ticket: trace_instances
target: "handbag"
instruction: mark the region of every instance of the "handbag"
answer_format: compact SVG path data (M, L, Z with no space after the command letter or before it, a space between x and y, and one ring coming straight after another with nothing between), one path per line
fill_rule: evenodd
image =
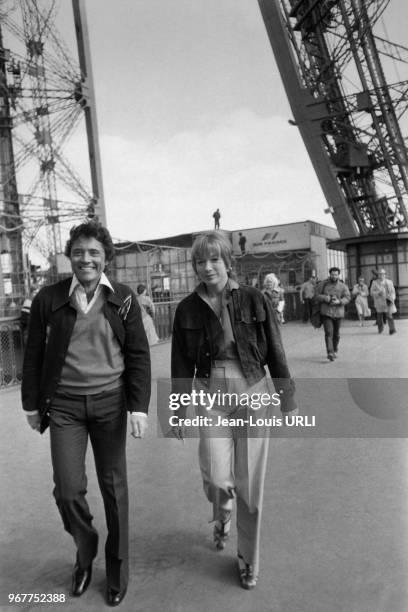
M316 301L313 301L312 306L312 310L310 318L311 324L312 324L314 328L320 328L322 324L322 322L320 310L320 303Z

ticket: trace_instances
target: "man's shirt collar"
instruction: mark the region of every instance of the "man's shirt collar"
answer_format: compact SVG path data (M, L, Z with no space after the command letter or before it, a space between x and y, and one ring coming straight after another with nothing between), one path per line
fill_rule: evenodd
M110 289L114 294L114 290L109 280L105 274L106 273L102 273L97 288L101 285L103 285ZM75 274L74 273L71 283L69 291L69 298L73 293L77 287L81 285Z

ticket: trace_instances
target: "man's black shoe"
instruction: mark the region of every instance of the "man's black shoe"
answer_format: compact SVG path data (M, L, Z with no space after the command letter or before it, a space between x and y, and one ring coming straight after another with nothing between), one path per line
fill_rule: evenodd
M82 595L87 589L90 583L92 575L92 564L84 569L82 568L76 563L73 570L72 579L72 594L78 597Z
M108 587L107 592L107 601L108 605L112 607L117 606L121 603L125 596L127 591L126 587L122 591L118 591L114 589Z

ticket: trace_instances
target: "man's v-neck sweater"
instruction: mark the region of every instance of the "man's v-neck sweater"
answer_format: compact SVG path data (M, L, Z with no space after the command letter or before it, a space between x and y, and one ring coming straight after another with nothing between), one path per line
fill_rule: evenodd
M58 390L78 394L92 395L121 386L121 376L124 370L124 359L119 343L114 334L110 325L103 312L104 304L104 296L102 291L87 314L76 307L77 315L61 375Z

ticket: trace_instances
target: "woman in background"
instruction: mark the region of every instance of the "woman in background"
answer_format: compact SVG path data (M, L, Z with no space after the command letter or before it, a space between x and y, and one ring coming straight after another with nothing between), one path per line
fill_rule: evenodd
M265 296L269 299L277 317L278 323L284 323L284 315L283 313L285 304L284 297L284 290L278 277L274 273L270 273L265 276L263 283L263 292Z
M395 303L396 299L396 294L394 285L391 280L386 278L386 270L382 268L378 272L378 278L374 280L371 286L371 294L373 298L376 311L376 320L378 328L378 332L382 333L386 322L388 322L389 330L389 334L391 335L396 333L395 323L393 317L397 310Z
M352 294L355 298L355 304L358 316L360 322L360 326L364 326L364 319L371 316L371 311L368 306L368 300L369 290L367 286L363 277L359 277L357 285L356 283L352 290Z
M278 392L278 403L285 414L295 415L294 389L281 340L279 326L271 306L259 290L239 284L231 278L232 255L230 242L219 232L214 231L203 234L196 239L192 248L192 264L200 282L196 289L178 305L175 315L172 342L172 391L176 393L191 393L192 389L215 393L220 390L228 394L235 394L237 400L226 405L221 402L213 406L202 403L198 408L198 415L210 417L213 424L227 417L221 426L200 426L199 459L205 494L213 507L214 539L217 549L222 551L229 536L234 497L237 510L238 564L241 586L246 589L254 588L258 579L261 514L269 439L268 427L238 427L236 419L248 420L251 414L261 419L271 415L271 405L261 407L255 411L242 401L243 394L270 393L263 366L267 365ZM173 428L173 434L180 439L184 436L182 422L186 409L178 408L179 426Z
M154 304L152 300L147 294L147 287L143 284L139 284L137 287L137 299L141 308L142 314L142 319L148 341L150 346L156 344L159 340L155 327L154 323L155 309Z

